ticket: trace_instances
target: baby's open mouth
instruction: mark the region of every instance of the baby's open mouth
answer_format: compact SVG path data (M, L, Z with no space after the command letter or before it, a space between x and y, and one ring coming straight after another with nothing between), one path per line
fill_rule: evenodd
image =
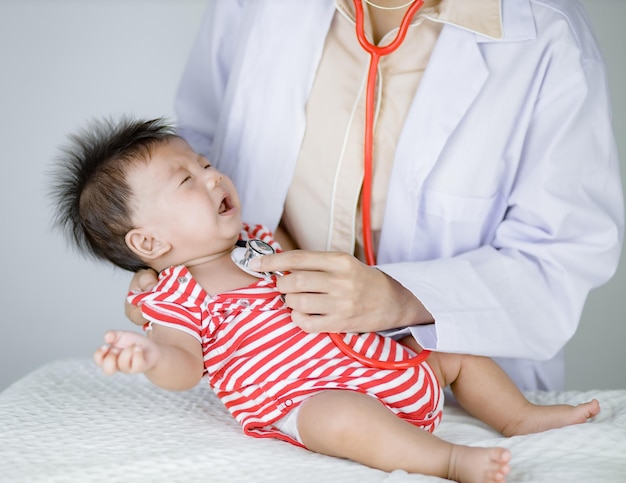
M224 199L222 201L220 205L218 213L222 214L227 212L233 208L232 204L228 195L226 195Z

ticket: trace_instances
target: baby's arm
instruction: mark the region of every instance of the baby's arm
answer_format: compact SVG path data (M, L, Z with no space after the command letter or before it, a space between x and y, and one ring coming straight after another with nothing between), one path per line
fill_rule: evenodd
M179 330L154 324L152 329L149 333L149 338L135 332L119 331L110 331L105 334L106 345L97 350L94 354L94 359L107 375L117 372L130 373L144 373L155 385L168 390L185 390L194 387L202 377L204 368L201 344L193 337Z

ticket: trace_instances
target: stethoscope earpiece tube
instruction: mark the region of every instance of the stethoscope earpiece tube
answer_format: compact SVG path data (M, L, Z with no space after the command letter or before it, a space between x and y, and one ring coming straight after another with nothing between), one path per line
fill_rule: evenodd
M362 193L362 216L363 244L366 262L370 265L376 265L376 258L373 246L371 223L371 205L373 174L373 141L376 81L379 58L393 52L401 45L405 38L413 15L423 6L424 0L416 0L409 8L402 19L399 30L393 41L386 45L380 47L372 44L365 36L363 8L361 0L354 0L356 16L356 33L359 43L370 56L370 62L367 79L364 147L364 173ZM423 350L414 358L403 361L383 361L367 357L357 352L346 344L341 334L329 333L329 335L337 347L343 352L366 366L392 370L403 369L420 365L428 356L431 351Z
M368 72L366 94L365 134L364 145L364 173L361 204L362 208L362 222L363 244L366 260L369 265L376 265L376 259L373 246L371 223L371 207L373 168L373 142L375 99L375 92L378 63L380 58L393 52L401 45L405 38L413 15L423 6L424 0L416 0L409 8L403 18L398 32L393 41L384 46L377 46L371 43L365 36L363 6L361 0L354 0L356 19L356 33L359 43L370 56L370 63Z

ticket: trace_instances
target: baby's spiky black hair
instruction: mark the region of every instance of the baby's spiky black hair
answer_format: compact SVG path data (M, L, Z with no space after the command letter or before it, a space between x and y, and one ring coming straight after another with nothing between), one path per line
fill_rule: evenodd
M100 259L106 259L127 270L136 271L147 266L126 246L124 236L132 228L129 201L132 195L126 179L128 165L142 157L146 158L155 144L176 137L175 130L164 119L136 120L125 117L117 121L107 119L90 121L80 132L69 135L69 144L63 148L54 172L51 193L56 209L54 223L81 253Z

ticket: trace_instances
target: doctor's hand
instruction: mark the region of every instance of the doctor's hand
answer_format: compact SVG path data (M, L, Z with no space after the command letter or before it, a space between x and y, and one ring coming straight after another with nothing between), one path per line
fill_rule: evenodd
M129 285L129 292L144 292L150 290L157 284L158 280L156 272L151 269L144 269L146 270L141 270L135 273ZM128 300L125 300L125 314L134 324L142 326L147 322L142 315L140 307L129 303Z
M250 268L261 271L280 271L289 273L277 279L277 289L285 295L285 302L292 310L293 321L307 332L370 332L418 324L434 322L432 316L415 296L398 282L381 271L364 264L354 257L344 253L295 250L250 260Z

